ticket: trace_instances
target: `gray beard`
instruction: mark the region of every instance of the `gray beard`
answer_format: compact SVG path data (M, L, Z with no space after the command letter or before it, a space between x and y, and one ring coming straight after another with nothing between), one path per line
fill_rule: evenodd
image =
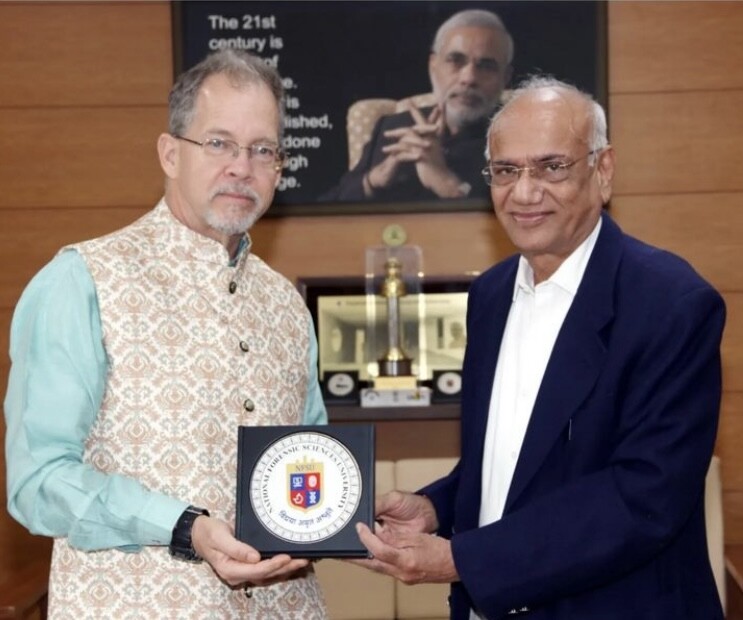
M256 209L246 213L229 213L226 215L213 210L208 211L205 218L208 225L213 229L228 235L235 235L244 233L252 227L262 213L262 209L256 203Z
M231 235L242 234L251 228L266 209L260 196L250 187L246 185L237 184L233 185L224 185L213 192L212 199L223 192L241 194L253 201L253 209L246 212L240 207L231 207L225 211L219 211L215 209L209 209L206 214L206 222L211 228L224 234Z

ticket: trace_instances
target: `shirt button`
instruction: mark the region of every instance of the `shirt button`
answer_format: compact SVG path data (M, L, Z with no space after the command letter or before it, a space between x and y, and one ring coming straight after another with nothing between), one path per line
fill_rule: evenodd
M247 352L249 351L249 344L245 341L240 341L239 346L242 352Z
M247 587L244 589L244 593L246 597L246 598L250 599L253 595L253 592L251 588Z
M244 403L243 401L243 406L246 411L250 412L254 411L255 407L255 406L254 402L250 399L245 399Z
M235 281L231 281L229 284L229 292L230 294L234 294L235 293L237 288L237 284Z

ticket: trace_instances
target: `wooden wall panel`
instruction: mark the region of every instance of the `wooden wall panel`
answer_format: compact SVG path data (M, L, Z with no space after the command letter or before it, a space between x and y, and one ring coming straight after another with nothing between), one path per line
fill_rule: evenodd
M9 329L12 316L12 308L6 308L0 307L0 325L2 325L0 332L0 399L4 400L6 394L8 377L10 368L9 347L9 339L10 334ZM2 493L0 494L1 508L6 507L5 464L5 460L3 457L0 461L0 481ZM4 457L4 438L5 426L3 417L3 422L0 426L0 435L2 435L2 441L0 441L0 446L3 446L2 453ZM0 520L5 511L0 509ZM0 524L0 530L3 528Z
M395 421L387 419L375 423L376 437L376 458L383 460L397 460L405 458L458 457L460 450L460 444L459 421L455 419L449 420L426 420L423 429L418 421L408 420ZM358 423L345 420L339 424L352 426Z
M743 74L740 63L743 56L743 5L739 2L652 2L608 2L610 72L609 70L609 93L680 91L743 89Z
M743 113L743 90L706 92L702 91L654 94L614 95L610 96L610 139L617 152L617 172L614 187L616 194L659 194L666 193L743 191Z
M726 484L723 478L723 480L724 534L725 544L743 544L743 491L739 488L732 488Z
M719 289L743 291L743 270L739 267L743 256L743 193L708 193L625 196L618 196L612 200L611 214L626 232L656 246L669 250L685 258L707 279Z
M166 2L109 2L87 3L49 2L0 3L0 39L2 46L0 57L0 106L31 107L35 106L108 105L114 106L152 104L163 105L173 77L170 14L170 4Z
M727 314L725 330L723 336L722 350L723 366L723 386L726 391L743 392L743 292L724 292Z
M721 409L720 424L715 452L721 458L721 475L724 488L732 488L743 490L743 451L741 447L743 443L743 392L727 392L724 397Z
M111 206L153 204L162 193L162 174L157 157L156 142L158 135L167 129L167 107L144 107L8 109L2 111L0 130L0 209L7 207L50 207Z
M0 564L0 584L15 573L21 570L31 562L36 562L43 558L51 558L52 539L47 537L32 535L28 534L24 527L3 511L4 514L0 517L0 527L6 531L7 539L7 545L3 545L3 558Z
M419 245L423 251L423 266L426 273L440 275L460 274L473 271L482 271L496 261L512 254L514 250L493 214L489 213L464 213L453 216L446 214L403 214L395 216L368 216L361 222L354 216L315 218L298 218L264 219L257 224L252 234L256 253L293 281L297 276L320 275L362 275L364 271L364 252L367 246L382 245L382 230L392 222L402 225L408 233L408 243Z
M724 511L724 533L726 544L743 544L743 452L740 447L743 443L743 392L726 392L723 398L718 435L715 452L720 457L721 467L721 478L724 491L723 499Z
M0 308L12 308L24 287L35 273L54 256L61 247L70 243L100 236L135 220L149 209L151 205L141 208L49 209L0 209L0 230L12 231L0 246L0 264L13 266L12 268L0 270ZM17 260L20 255L24 260Z
M0 332L0 364L3 368L0 368L0 394L4 399L7 376L7 372L2 372L8 370L9 360L8 350L9 348L9 329L2 329ZM0 304L0 323L4 326L9 325L12 314L13 307L4 307Z

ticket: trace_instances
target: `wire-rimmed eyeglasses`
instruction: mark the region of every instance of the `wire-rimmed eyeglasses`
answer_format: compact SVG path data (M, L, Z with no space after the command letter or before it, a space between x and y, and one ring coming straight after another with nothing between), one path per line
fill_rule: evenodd
M218 158L227 158L238 159L241 150L247 151L249 159L259 164L267 166L274 165L281 166L287 157L287 153L276 144L260 142L243 147L233 140L214 137L208 138L201 142L179 135L172 135L176 139L185 141L200 147L207 156Z
M559 159L549 159L537 162L529 166L516 166L509 164L500 164L492 161L481 171L487 185L501 187L510 185L518 181L522 173L527 171L533 180L551 183L559 183L569 178L571 168L577 163L597 153L601 149L596 149L589 152L584 156L571 161L566 161Z

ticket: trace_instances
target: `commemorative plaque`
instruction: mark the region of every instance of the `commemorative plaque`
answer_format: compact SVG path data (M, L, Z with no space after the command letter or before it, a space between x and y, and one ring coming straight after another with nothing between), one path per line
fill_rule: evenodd
M353 557L368 557L368 552L358 539L354 524L362 522L373 528L374 512L374 427L370 424L361 425L287 426L239 427L238 438L236 537L254 547L266 558L285 553L298 558Z

